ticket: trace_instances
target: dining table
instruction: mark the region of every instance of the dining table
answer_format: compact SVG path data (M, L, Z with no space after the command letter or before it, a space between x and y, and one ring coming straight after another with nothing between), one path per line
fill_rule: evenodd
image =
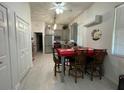
M64 67L65 61L65 57L71 57L75 56L75 50L74 48L65 49L63 48L57 48L58 57L59 55L61 58L62 69L60 70L62 71L61 76L61 82L64 82ZM92 56L93 54L93 49L91 48L87 48L88 52L88 56ZM77 48L76 50L81 50L79 51L83 50L86 50L86 48Z

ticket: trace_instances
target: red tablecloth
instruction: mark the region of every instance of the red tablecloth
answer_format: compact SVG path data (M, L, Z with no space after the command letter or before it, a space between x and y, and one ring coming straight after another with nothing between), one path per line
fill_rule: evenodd
M87 55L91 57L94 55L94 49L92 48L88 48L88 52Z
M64 49L58 48L57 51L59 56L70 57L68 56L73 56L75 54L74 49Z
M58 48L57 51L59 56L69 57L70 56L74 56L75 52L74 53L74 49L66 49ZM94 52L92 48L88 48L88 52L87 55L89 56L93 56L94 54ZM80 48L77 50L86 50L84 48Z

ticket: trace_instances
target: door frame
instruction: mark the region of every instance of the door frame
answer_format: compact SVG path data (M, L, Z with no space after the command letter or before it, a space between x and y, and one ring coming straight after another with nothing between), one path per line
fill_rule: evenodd
M35 36L36 35L36 39L37 39L37 35L36 34L42 34L42 53L43 51L43 33L41 32L34 32ZM36 41L37 44L37 40Z

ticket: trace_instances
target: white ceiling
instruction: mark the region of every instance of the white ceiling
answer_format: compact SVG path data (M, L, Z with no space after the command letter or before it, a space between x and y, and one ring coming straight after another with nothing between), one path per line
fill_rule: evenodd
M30 3L31 7L31 15L32 21L41 21L47 23L51 23L49 24L53 23L55 12L54 10L50 10L50 8L54 7L52 2L32 2ZM73 3L69 2L66 2L66 3L65 7L70 10L73 10L71 11L65 10L63 14L57 15L56 22L58 24L67 24L71 22L73 20L81 13L84 11L94 3L88 2L71 2Z

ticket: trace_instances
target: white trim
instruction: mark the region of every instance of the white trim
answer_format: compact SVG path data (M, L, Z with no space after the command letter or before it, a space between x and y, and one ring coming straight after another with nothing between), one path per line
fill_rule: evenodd
M112 44L112 50L111 51L114 56L114 50L115 46L114 48L115 44L115 34L116 22L116 9L115 7L114 16L114 26L113 31Z
M115 32L116 28L117 18L117 9L123 7L124 7L124 3L121 4L115 7L114 16L114 25L113 32L112 43L112 47L111 54L114 56L124 57L124 55L120 55L115 53L115 43L117 39L115 36L116 34L116 30Z

